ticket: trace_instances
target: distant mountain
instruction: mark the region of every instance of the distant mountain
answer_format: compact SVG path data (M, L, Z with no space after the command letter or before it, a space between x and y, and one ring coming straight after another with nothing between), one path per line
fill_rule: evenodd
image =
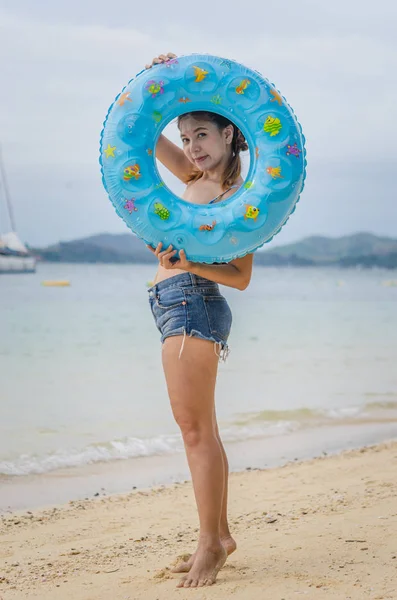
M397 252L397 240L385 237L380 237L370 233L358 233L352 235L335 238L316 236L309 237L299 242L272 249L269 253L284 256L289 256L296 255L300 257L320 263L334 262L349 257L353 257L373 255L386 255L390 253Z
M41 249L39 248L34 249L37 256L42 260L50 262L93 263L150 263L154 264L157 260L141 240L131 233L123 234L98 234L86 238L65 242L59 242L58 244Z
M368 233L358 233L352 235L335 238L316 236L306 238L301 241L272 249L267 249L256 252L255 257L255 264L263 266L324 266L333 265L345 267L355 266L397 268L397 239L381 237ZM62 242L44 249L33 249L35 255L45 261L58 262L91 263L155 263L156 259L146 247L144 243L131 233L123 234L99 234L83 239L66 242Z

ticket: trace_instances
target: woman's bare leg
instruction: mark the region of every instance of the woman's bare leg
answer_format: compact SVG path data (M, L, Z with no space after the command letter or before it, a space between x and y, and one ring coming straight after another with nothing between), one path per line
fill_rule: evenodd
M216 418L215 407L214 408L214 419L216 431L216 435L221 449L224 467L224 489L220 527L220 534L221 540L228 554L229 555L236 550L237 546L235 541L231 535L228 522L228 489L229 467L227 456L222 442L220 437L219 430Z
M183 352L179 358L182 340L181 336L175 336L166 339L163 345L163 366L173 413L182 433L188 462L192 477L193 485L199 517L200 529L199 541L194 563L187 576L180 581L178 587L200 587L214 583L217 575L226 560L227 554L220 540L220 524L224 491L224 462L214 423L214 395L218 363L218 359L214 352L212 342L195 338L186 337Z
M224 490L222 504L222 508L220 524L220 535L221 541L228 555L235 551L237 547L236 543L230 532L227 513L228 509L228 479L229 469L227 457L220 436L216 416L215 407L214 405L213 419L215 426L215 432L221 449L224 467ZM184 560L180 561L176 566L170 570L175 573L189 572L194 562L196 555L196 552L184 556Z

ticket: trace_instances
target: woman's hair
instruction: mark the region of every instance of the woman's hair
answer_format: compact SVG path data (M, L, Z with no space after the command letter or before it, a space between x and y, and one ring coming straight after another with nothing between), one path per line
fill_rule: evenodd
M229 125L233 125L233 136L231 146L231 157L224 171L221 184L223 190L232 186L237 180L241 173L241 165L240 152L248 150L248 145L242 132L227 118L219 114L206 111L193 111L179 116L177 123L179 129L184 118L189 117L199 120L209 121L215 124L221 132ZM203 172L199 170L194 170L186 182L189 183L196 181L202 177Z

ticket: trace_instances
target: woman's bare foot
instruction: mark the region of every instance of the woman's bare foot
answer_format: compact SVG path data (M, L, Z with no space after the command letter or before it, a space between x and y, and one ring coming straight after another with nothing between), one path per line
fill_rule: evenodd
M190 571L192 567L196 557L197 551L190 555L188 554L183 557L184 559L171 569L171 572L176 573L186 573ZM230 534L220 539L228 557L232 553L236 550L237 546L235 541Z
M193 565L188 575L187 575L180 580L177 585L178 588L200 587L212 585L216 580L217 575L227 559L227 553L222 543L218 548L210 547L211 548L206 547L198 548Z

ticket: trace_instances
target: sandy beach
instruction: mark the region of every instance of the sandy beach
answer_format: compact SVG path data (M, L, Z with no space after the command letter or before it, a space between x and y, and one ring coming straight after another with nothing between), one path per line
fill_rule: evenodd
M66 505L38 511L12 513L1 518L1 550L0 595L3 600L39 599L46 600L168 600L171 594L179 598L222 599L226 598L288 600L299 597L318 599L397 599L397 442L393 441L332 456L291 463L279 468L232 473L230 479L230 524L239 548L229 558L213 587L193 590L175 589L179 575L171 574L169 568L177 557L194 550L197 533L197 522L191 482L84 501L73 501Z

